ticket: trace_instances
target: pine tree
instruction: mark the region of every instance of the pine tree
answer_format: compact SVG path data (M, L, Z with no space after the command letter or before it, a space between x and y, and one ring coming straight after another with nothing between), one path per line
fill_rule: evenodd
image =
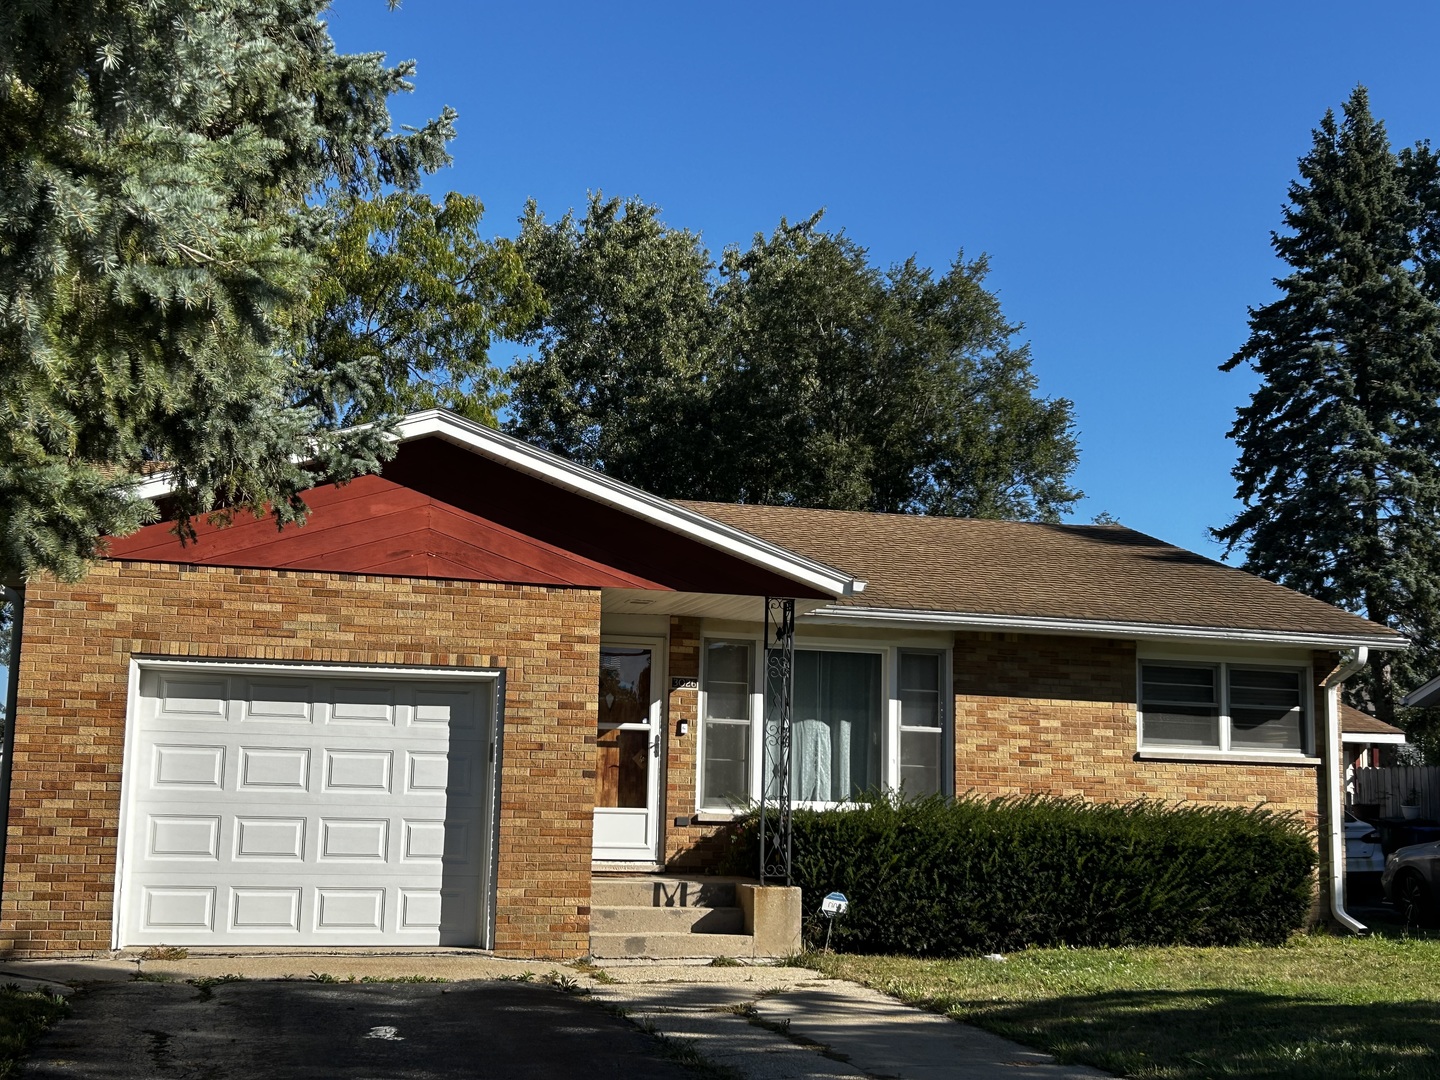
M1431 662L1440 624L1440 290L1431 255L1440 206L1440 171L1426 145L1394 155L1382 123L1372 117L1366 89L1358 86L1344 106L1344 121L1327 112L1290 188L1283 233L1272 234L1272 246L1292 271L1276 281L1281 297L1249 312L1250 338L1221 368L1249 365L1263 380L1229 432L1240 452L1234 473L1243 510L1216 534L1229 551L1244 548L1246 569L1399 630L1419 647L1402 657L1375 654L1362 700L1388 721L1394 717L1396 696L1415 686Z
M414 189L423 173L446 163L454 116L449 110L420 130L392 134L386 98L409 87L410 64L387 67L380 55L338 56L321 17L326 0L7 0L0 8L0 576L10 581L44 569L70 578L82 574L101 536L132 531L155 512L130 492L137 475L156 460L174 469L181 532L193 516L224 508L270 509L282 523L303 513L300 493L322 476L342 479L374 468L387 449L380 430L338 436L335 402L374 399L384 387L345 380L350 371L307 368L300 347L309 318L308 293L321 266L314 255L334 227L333 200L370 197L388 188ZM313 447L314 460L299 465L290 458L300 445Z

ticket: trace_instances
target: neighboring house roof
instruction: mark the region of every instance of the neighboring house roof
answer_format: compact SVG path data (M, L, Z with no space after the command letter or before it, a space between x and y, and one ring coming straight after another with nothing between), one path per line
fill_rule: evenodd
M1341 703L1339 716L1343 741L1354 743L1403 743L1407 740L1403 729L1387 723L1347 704Z
M1175 637L1227 638L1334 647L1403 648L1406 640L1394 631L1253 575L1121 526L1077 526L683 501L683 506L867 580L865 592L818 610L817 615L839 619L924 622L983 627Z
M1437 676L1403 698L1400 704L1406 707L1418 707L1422 708L1440 705L1440 676Z

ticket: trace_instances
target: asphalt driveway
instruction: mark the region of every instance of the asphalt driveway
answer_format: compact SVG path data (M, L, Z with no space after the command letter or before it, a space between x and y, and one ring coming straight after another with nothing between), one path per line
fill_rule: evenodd
M296 980L219 983L205 988L175 981L99 984L71 998L73 1012L34 1046L23 1075L51 1080L154 1078L241 1080L331 1077L371 1080L441 1080L445 1078L625 1078L629 1080L694 1080L694 1072L663 1057L660 1042L594 1004L549 987L515 982L485 981L446 983L336 984Z

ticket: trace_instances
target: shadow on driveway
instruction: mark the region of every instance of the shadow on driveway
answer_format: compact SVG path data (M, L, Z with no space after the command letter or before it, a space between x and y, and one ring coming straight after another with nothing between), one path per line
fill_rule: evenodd
M511 1078L624 1077L628 1080L693 1080L694 1072L663 1058L660 1044L628 1023L583 1000L544 987L508 982L362 985L291 981L226 982L204 990L185 983L138 982L95 986L71 999L73 1012L33 1047L24 1075L57 1080L166 1077L249 1080L354 1076L368 1080L440 1080L444 1078Z

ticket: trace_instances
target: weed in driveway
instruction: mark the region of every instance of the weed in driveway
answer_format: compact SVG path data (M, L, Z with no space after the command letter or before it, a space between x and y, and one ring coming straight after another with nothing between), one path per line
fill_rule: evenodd
M603 968L586 959L582 959L573 962L570 966L579 973L589 976L596 982L602 985L616 984L618 980Z
M446 983L451 981L444 977L414 974L410 975L378 976L366 975L357 980L362 984L421 984Z
M137 982L144 982L165 983L173 981L171 976L161 973L145 971L137 969L131 976L132 981Z
M213 997L213 988L216 986L245 980L241 975L231 973L212 977L198 977L186 981L191 985L195 987L199 992L196 1000L207 1001Z
M30 1046L43 1031L67 1014L69 1007L64 999L44 991L24 990L9 985L0 990L0 1078L20 1076L21 1061Z
M584 996L590 994L590 989L584 986L576 979L570 976L558 973L551 973L544 977L542 981L561 992L578 996Z
M188 948L160 945L149 947L139 954L139 959L143 961L176 961L188 958Z

